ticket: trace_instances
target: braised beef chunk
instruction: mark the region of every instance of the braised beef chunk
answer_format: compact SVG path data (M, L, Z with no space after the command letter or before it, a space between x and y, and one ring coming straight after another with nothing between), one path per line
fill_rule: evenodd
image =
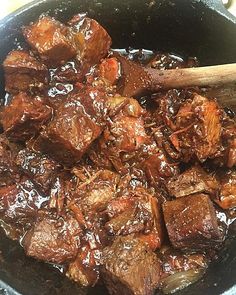
M56 174L59 169L59 165L53 160L42 154L34 152L28 149L22 149L18 154L16 159L16 163L24 173L26 173L32 180L40 189L40 190L45 193L49 193L48 192L53 182L56 177Z
M97 282L99 278L99 269L100 251L97 249L92 249L87 245L81 247L75 261L69 264L68 270L66 274L67 276L78 284L83 287L94 286Z
M156 255L147 248L145 244L131 236L125 237L118 237L111 246L104 249L103 254L102 277L108 289L110 295L116 295L120 294L127 295L149 295L154 294L155 289L158 287L160 278L160 263Z
M107 55L111 45L111 38L103 27L96 21L87 17L80 16L82 15L76 15L69 23L72 27L74 34L74 38L77 49L78 57L84 69L87 70L92 66L100 62L101 59Z
M191 253L189 254L181 252L181 251L170 248L166 247L168 248L162 250L159 254L162 262L162 273L161 275L162 279L163 279L169 276L178 272L182 272L190 270L196 270L200 268L206 268L208 264L209 260L207 257L206 253Z
M23 246L27 255L45 261L59 264L73 260L76 257L79 245L80 245L80 239L81 231L78 223L75 218L69 216L65 217L66 218L61 217L57 219L45 215L42 219L37 221L32 229L28 232L24 238L23 242Z
M150 183L154 186L160 184L162 178L166 180L176 175L178 175L179 172L178 163L170 161L166 156L162 150L158 149L154 149L150 155L144 160L143 165L145 172Z
M101 77L107 81L112 85L116 84L121 75L121 71L120 66L118 61L115 57L111 57L111 58L104 59L101 63L99 67L99 73L100 77Z
M221 175L220 190L219 197L214 200L222 209L230 209L235 207L236 205L236 171L234 170L230 170L226 172L228 173L223 173L226 174L222 177Z
M142 117L144 111L137 101L131 98L116 97L109 99L110 110L110 114L114 116L112 116L112 120L110 124L109 129L106 130L105 137L111 141L109 144L111 147L115 146L118 152L131 152L136 150L143 144L150 141L145 131L144 125L144 121Z
M147 136L144 129L143 122L142 118L137 118L122 116L124 117L114 119L113 123L110 130L111 134L115 140L116 144L120 151L133 151L139 148L141 144L145 143Z
M18 183L5 187L0 188L0 211L1 217L4 221L21 225L25 225L28 222L33 222L37 215L38 209L49 199L43 196L37 191L35 187L31 181L27 179L23 179Z
M20 147L12 143L10 143L4 135L1 135L0 138L0 187L14 184L18 181L20 180L21 176L15 164L15 158L17 154Z
M134 233L152 249L160 248L163 241L163 230L160 211L157 200L155 197L148 193L145 189L140 187L133 191L131 191L129 195L120 197L115 199L111 201L107 207L107 215L112 218L105 224L105 228L108 234L113 236L124 235L128 235Z
M176 131L171 135L171 139L173 144L177 150L181 151L183 156L183 160L188 161L194 156L195 156L202 162L209 158L214 157L220 149L221 141L221 133L222 129L221 127L220 110L218 105L216 101L208 99L204 97L199 95L195 95L192 101L188 101L179 109L176 120Z
M116 198L110 201L107 207L106 214L107 212L108 217L112 219L113 218L119 216L119 215L127 210L134 208L136 199L129 195L125 196L124 196Z
M155 110L153 115L159 124L165 124L169 127L175 129L173 128L174 122L174 120L180 108L185 102L187 99L191 99L193 95L191 91L183 90L171 89L165 94L157 94L152 97L155 101L157 104L158 108Z
M108 202L112 200L116 195L116 188L119 181L119 176L115 173L108 170L101 170L94 175L86 182L77 187L77 195L80 199L80 204L83 208L84 211L92 210L95 211L101 211L105 209Z
M122 213L118 216L112 219L108 222L107 222L105 227L106 227L108 233L115 236L120 235L126 235L138 232L144 232L151 217L148 211L144 209L134 208L131 209L126 211Z
M48 16L41 16L37 22L31 24L23 29L23 33L26 40L31 46L39 55L43 61L51 66L56 66L64 63L68 60L72 58L76 55L76 50L73 44L72 39L70 35L70 30L66 26L52 18Z
M214 163L219 166L226 166L229 168L233 168L236 164L236 152L235 154L236 148L236 123L235 118L230 118L222 109L222 144L220 152L214 159Z
M38 133L43 124L45 124L51 117L52 113L52 109L46 105L42 99L38 97L31 97L24 93L19 93L18 95L14 96L12 100L9 105L4 108L1 114L1 122L3 126L4 131L8 138L14 141L22 142L32 137Z
M42 89L46 85L48 81L48 71L46 66L41 63L34 57L30 53L23 51L15 50L10 52L6 58L3 64L5 76L5 90L11 93L16 93L22 91L26 92L30 90L38 89Z
M103 126L106 112L104 98L105 98L105 94L93 88L86 88L79 92L70 96L59 106L53 119L42 132L35 144L42 152L48 154L60 162L66 165L71 166L80 160L92 143L101 133L104 127Z
M163 204L163 209L165 222L170 240L173 246L177 248L200 249L208 247L212 247L216 246L221 240L221 234L219 227L217 223L216 212L211 201L208 196L201 194L196 194L171 201L167 201L167 202Z
M197 193L204 193L212 195L216 194L217 191L219 187L219 184L214 176L205 172L200 166L194 166L186 171L175 178L170 180L167 185L167 188L170 195L177 197L181 197Z

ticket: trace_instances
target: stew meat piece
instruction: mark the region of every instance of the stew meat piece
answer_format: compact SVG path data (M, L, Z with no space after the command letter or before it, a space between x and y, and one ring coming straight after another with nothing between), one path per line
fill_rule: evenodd
M49 199L43 196L36 190L34 185L31 181L27 179L20 180L20 182L7 187L0 188L0 208L1 216L5 222L15 223L19 225L24 225L28 222L33 222L37 215L38 209Z
M80 15L76 15L69 23L72 27L75 42L78 52L78 58L81 64L84 71L86 71L92 66L100 62L101 59L107 55L111 45L111 38L104 28L96 21L92 19L85 17L85 18Z
M87 184L83 183L77 187L77 191L76 196L78 198L78 202L84 213L92 211L100 212L106 209L107 205L110 201L116 197L116 192L117 186L119 182L119 175L111 171L107 170L100 170L93 175L88 179Z
M155 254L147 248L145 244L132 236L127 236L125 237L118 237L111 246L105 248L103 252L103 264L101 270L103 279L111 295L121 294L126 295L149 295L154 294L155 289L158 287L160 278L160 262Z
M93 88L89 88L70 96L60 105L53 119L41 133L34 146L44 153L48 154L58 161L66 165L71 166L78 162L93 142L101 133L103 129L103 123L106 111L104 100L104 94Z
M156 148L154 149L153 149L149 156L144 160L143 165L148 180L150 184L154 186L158 186L162 179L166 180L174 176L179 174L179 172L178 163L172 163L166 156L163 150Z
M236 164L236 124L235 120L230 120L231 122L225 125L229 125L230 126L226 126L223 130L223 134L222 135L225 146L225 150L223 158L225 164L230 168L234 167Z
M58 21L48 16L41 16L38 21L28 26L23 29L23 33L26 40L31 46L39 55L43 62L51 66L57 66L64 63L68 60L72 58L76 55L76 50L73 44L73 42L69 28L64 25Z
M118 81L121 75L121 71L120 66L118 60L114 57L110 57L112 58L107 58L102 61L99 67L99 76L107 81L112 85L116 84Z
M83 245L79 250L76 260L69 264L68 270L66 274L67 276L78 284L83 287L94 286L97 282L99 278L99 262L101 254L100 255L100 250L96 249L92 249L87 245Z
M16 93L22 91L26 92L30 90L38 89L42 89L48 82L48 70L46 66L40 62L28 52L17 50L13 50L15 51L10 52L6 58L3 64L5 76L5 87L6 91L12 93Z
M215 178L215 177L210 174L206 173L200 166L194 166L186 171L175 178L170 180L167 185L167 188L170 195L177 197L181 197L197 193L204 193L208 194L213 195L218 191L219 185L219 184Z
M48 193L53 182L59 169L59 165L53 160L44 155L43 154L34 152L28 149L22 149L18 154L16 159L16 163L23 172L29 176L32 180L40 189L43 193Z
M136 191L137 195L135 195L135 191L130 194L129 196L125 196L112 200L107 207L107 215L113 217L105 225L108 234L116 236L121 235L128 235L134 233L138 234L136 236L149 245L151 249L161 248L160 247L163 241L163 232L161 216L160 210L157 202L156 198L146 192L146 190L141 188Z
M199 253L187 254L177 250L170 248L168 248L160 253L160 258L162 262L162 269L161 278L164 279L170 275L174 274L177 272L183 272L193 269L191 270L196 270L200 268L206 268L209 262L209 259L205 253Z
M45 124L51 117L52 113L52 109L44 103L43 99L36 97L31 97L24 93L19 93L18 95L14 96L10 104L6 106L3 110L1 114L1 122L3 126L5 133L10 140L22 142L29 139L37 134L44 123Z
M14 143L10 143L7 138L3 135L1 135L0 138L0 187L9 185L14 184L19 180L20 180L21 176L15 164L15 158L17 154L18 150L18 145L17 147Z
M215 199L215 202L223 209L230 209L236 207L236 171L232 170L230 170L222 177L220 185L220 190L219 197Z
M182 160L188 162L191 158L195 156L202 162L209 158L215 157L221 146L221 134L222 130L220 113L220 109L216 101L208 99L202 96L196 94L192 101L188 101L181 106L177 114L176 123L176 130L170 137L172 142L176 149L182 153Z
M129 98L117 97L109 100L111 112L115 116L112 116L112 122L110 128L110 133L114 140L115 144L119 151L131 152L137 150L142 144L149 143L149 139L145 131L143 115L145 114L145 111L135 99ZM119 108L122 110L119 112Z
M144 232L147 227L148 227L148 223L151 219L151 215L148 211L143 208L132 208L122 213L116 217L107 222L105 227L107 230L108 234L116 236L121 235L126 235L139 232ZM150 225L149 228L150 230Z
M24 238L23 242L23 246L25 250L27 255L42 260L49 262L61 264L75 259L80 243L80 239L81 231L78 222L73 218L68 215L64 218L61 217L57 219L49 216L44 216L42 220L38 220L30 231L28 231Z
M163 209L165 222L170 240L174 247L182 249L199 249L212 247L216 247L222 239L221 233L217 221L216 212L209 197L203 194L198 194L180 198L167 202L163 204Z

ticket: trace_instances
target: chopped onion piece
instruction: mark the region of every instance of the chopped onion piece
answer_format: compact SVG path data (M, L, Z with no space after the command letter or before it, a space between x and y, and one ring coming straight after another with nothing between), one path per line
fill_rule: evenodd
M182 289L183 289L199 280L203 275L205 271L205 270L201 268L202 269L193 269L186 271L178 272L169 276L165 279L163 281L163 286L162 290L164 294L172 294Z

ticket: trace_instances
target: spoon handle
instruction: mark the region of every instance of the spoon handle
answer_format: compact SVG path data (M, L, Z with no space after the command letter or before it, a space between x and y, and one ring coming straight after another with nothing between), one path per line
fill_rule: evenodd
M167 70L157 70L150 68L146 69L151 81L150 87L152 91L163 89L179 88L195 86L203 86L224 85L229 83L236 82L236 63L231 64L219 65L214 66L210 66L195 68L190 68Z

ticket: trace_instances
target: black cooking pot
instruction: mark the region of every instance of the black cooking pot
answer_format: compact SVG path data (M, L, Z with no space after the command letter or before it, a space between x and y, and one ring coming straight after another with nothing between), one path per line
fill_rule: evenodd
M198 56L201 65L223 63L236 62L236 19L225 10L220 0L81 0L40 0L28 5L7 17L0 24L0 58L1 64L9 51L16 47L22 42L21 27L38 18L40 14L47 12L64 22L78 12L88 12L89 16L96 19L104 25L112 37L114 48L125 48L129 46L136 48L156 49L185 55ZM26 257L18 244L7 239L1 231L0 246L0 294L47 295L72 295L87 294L87 290L82 290L65 278L57 271L49 265L38 262ZM225 248L221 251L219 259L210 266L203 280L180 292L179 294L197 295L204 294L208 295L227 294L236 294L236 260L236 240L231 239L226 242ZM97 287L88 291L89 294L107 294L103 287ZM1 94L4 99L4 82L0 72Z

